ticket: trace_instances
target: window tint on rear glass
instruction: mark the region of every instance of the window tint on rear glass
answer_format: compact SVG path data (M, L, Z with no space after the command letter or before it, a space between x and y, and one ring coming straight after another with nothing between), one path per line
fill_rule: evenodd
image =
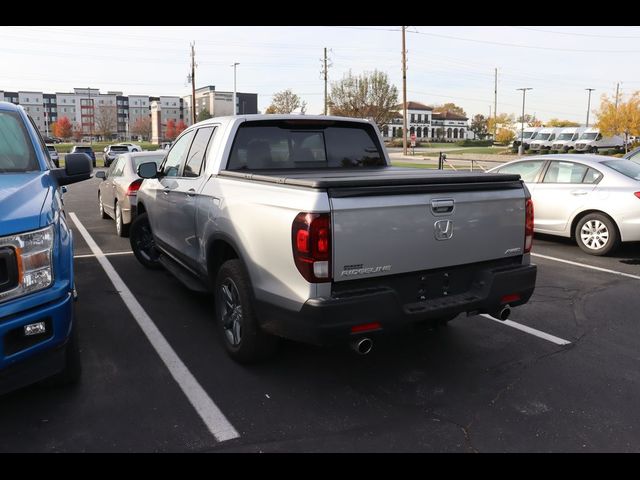
M631 178L636 180L640 180L640 164L626 160L622 159L620 160L612 160L603 162L601 163L624 175Z
M382 166L386 164L374 130L370 125L353 122L315 121L260 121L243 123L239 128L232 147L227 169L232 170L248 169L252 170L269 169L340 168Z

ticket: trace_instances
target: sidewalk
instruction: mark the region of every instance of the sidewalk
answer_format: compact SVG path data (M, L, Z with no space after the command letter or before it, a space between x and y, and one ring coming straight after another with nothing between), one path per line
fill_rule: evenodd
M498 155L476 154L447 154L445 165L449 165L455 169L461 169L470 170L473 164L473 169L487 170L512 160L519 157L516 155ZM419 155L409 155L405 156L400 152L388 152L392 163L400 162L421 165L438 166L438 157L426 157Z

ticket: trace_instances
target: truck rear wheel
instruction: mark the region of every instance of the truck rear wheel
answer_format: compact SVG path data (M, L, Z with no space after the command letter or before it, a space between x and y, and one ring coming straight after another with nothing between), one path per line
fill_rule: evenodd
M156 248L147 213L145 212L136 217L131 225L130 232L130 244L133 252L137 260L146 267L152 269L160 269L162 266L159 261L160 252Z
M217 275L215 285L215 317L217 325L221 332L224 345L229 355L236 361L240 363L255 363L270 357L275 353L278 343L278 338L268 334L260 328L253 306L253 301L250 282L247 274L240 260L233 259L225 262L220 269Z

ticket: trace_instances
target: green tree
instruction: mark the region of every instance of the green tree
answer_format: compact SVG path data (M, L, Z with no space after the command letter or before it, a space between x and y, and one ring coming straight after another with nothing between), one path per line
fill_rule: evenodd
M332 83L330 97L331 115L362 118L370 118L381 128L390 121L398 103L398 92L396 87L390 83L387 74L377 70L373 72L365 72L359 76L353 75L350 70L340 81Z
M478 114L473 117L471 122L470 129L475 134L477 138L482 139L486 137L488 132L487 126L488 124L487 120L482 114Z
M209 111L209 110L205 108L206 109L201 110L197 115L196 121L198 122L212 118L212 116Z
M267 109L265 113L270 114L289 114L299 109L303 115L306 111L306 102L304 101L290 89L288 89L274 94L271 105Z

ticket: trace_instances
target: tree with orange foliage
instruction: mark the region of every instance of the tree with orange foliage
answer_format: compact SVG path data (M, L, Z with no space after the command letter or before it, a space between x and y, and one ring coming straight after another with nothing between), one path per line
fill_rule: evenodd
M177 136L176 125L174 120L168 120L166 126L166 132L165 137L170 140L174 140Z
M64 116L54 123L52 127L54 136L67 140L72 137L73 133L73 127L68 117Z
M176 137L182 133L187 127L187 126L182 119L177 123L176 128Z
M625 151L627 150L630 135L636 136L640 135L640 91L634 93L626 102L619 99L616 106L615 99L604 95L601 98L600 108L596 113L597 120L596 125L603 136L610 136L624 134L625 138Z

